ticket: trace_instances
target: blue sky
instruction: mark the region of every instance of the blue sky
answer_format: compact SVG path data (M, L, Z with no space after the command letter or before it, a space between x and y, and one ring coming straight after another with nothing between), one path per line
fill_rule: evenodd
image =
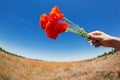
M57 6L61 9L62 13L64 13L65 17L66 17L75 23L79 25L84 28L87 32L91 32L97 30L99 30L111 35L114 36L120 37L120 1L118 0L0 0L0 46L9 51L26 57L28 58L41 59L49 61L71 61L87 59L94 57L103 53L107 51L111 50L111 48L106 48L102 47L98 48L95 48L88 43L85 38L82 37L78 35L71 33L66 33L68 32L59 35L57 39L58 40L52 40L46 37L45 31L40 30L39 19L40 15L44 13L48 13L51 9L52 7Z

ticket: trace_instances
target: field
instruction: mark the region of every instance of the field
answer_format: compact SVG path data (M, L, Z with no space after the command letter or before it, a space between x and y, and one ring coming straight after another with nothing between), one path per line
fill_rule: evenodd
M12 54L8 54L8 52L1 50L0 51L0 80L120 80L120 52L116 52L113 54L106 55L91 59L87 60L71 62L51 62L39 60L35 60L26 58Z

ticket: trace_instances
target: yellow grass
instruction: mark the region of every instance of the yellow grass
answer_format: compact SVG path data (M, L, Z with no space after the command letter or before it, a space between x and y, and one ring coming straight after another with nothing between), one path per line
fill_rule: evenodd
M92 59L93 60L88 60L72 62L53 62L41 61L24 58L19 57L10 55L5 53L6 52L0 51L0 80L120 80L120 52L116 52L116 54L112 54L98 58Z

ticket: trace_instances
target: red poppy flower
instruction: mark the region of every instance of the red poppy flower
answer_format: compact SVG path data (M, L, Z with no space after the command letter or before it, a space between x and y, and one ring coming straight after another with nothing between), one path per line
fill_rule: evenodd
M61 12L59 8L56 6L53 8L52 9L50 13L49 12L49 17L51 21L56 21L56 22L62 19L64 16Z
M55 40L60 33L65 32L65 31L67 28L68 27L65 21L61 23L61 24L56 22L56 23L51 22L49 21L46 26L46 35L50 38L54 40Z
M45 14L44 14L40 16L40 22L41 28L43 31L46 27L46 25L48 21L48 16Z
M55 40L60 33L65 32L68 27L67 23L64 21L60 23L59 21L65 16L61 13L61 12L58 7L55 6L51 11L48 16L45 14L41 15L40 18L40 22L41 28L42 30L46 30L46 35L50 38L54 40Z

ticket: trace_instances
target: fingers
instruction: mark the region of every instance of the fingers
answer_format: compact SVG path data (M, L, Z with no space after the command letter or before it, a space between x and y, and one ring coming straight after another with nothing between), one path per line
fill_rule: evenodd
M101 42L103 38L102 36L104 33L100 31L96 31L92 32L88 34L90 38L92 41L92 45L96 46L94 47L98 47L102 46L102 43Z
M93 32L92 32L88 34L91 39L101 40L100 39L102 38L100 37L102 34L103 33L99 31L95 31Z
M93 31L95 32L91 32L90 34L96 35L100 35L104 32L98 31Z
M96 40L92 40L92 45L94 45L96 47L100 47L101 45L100 41Z

